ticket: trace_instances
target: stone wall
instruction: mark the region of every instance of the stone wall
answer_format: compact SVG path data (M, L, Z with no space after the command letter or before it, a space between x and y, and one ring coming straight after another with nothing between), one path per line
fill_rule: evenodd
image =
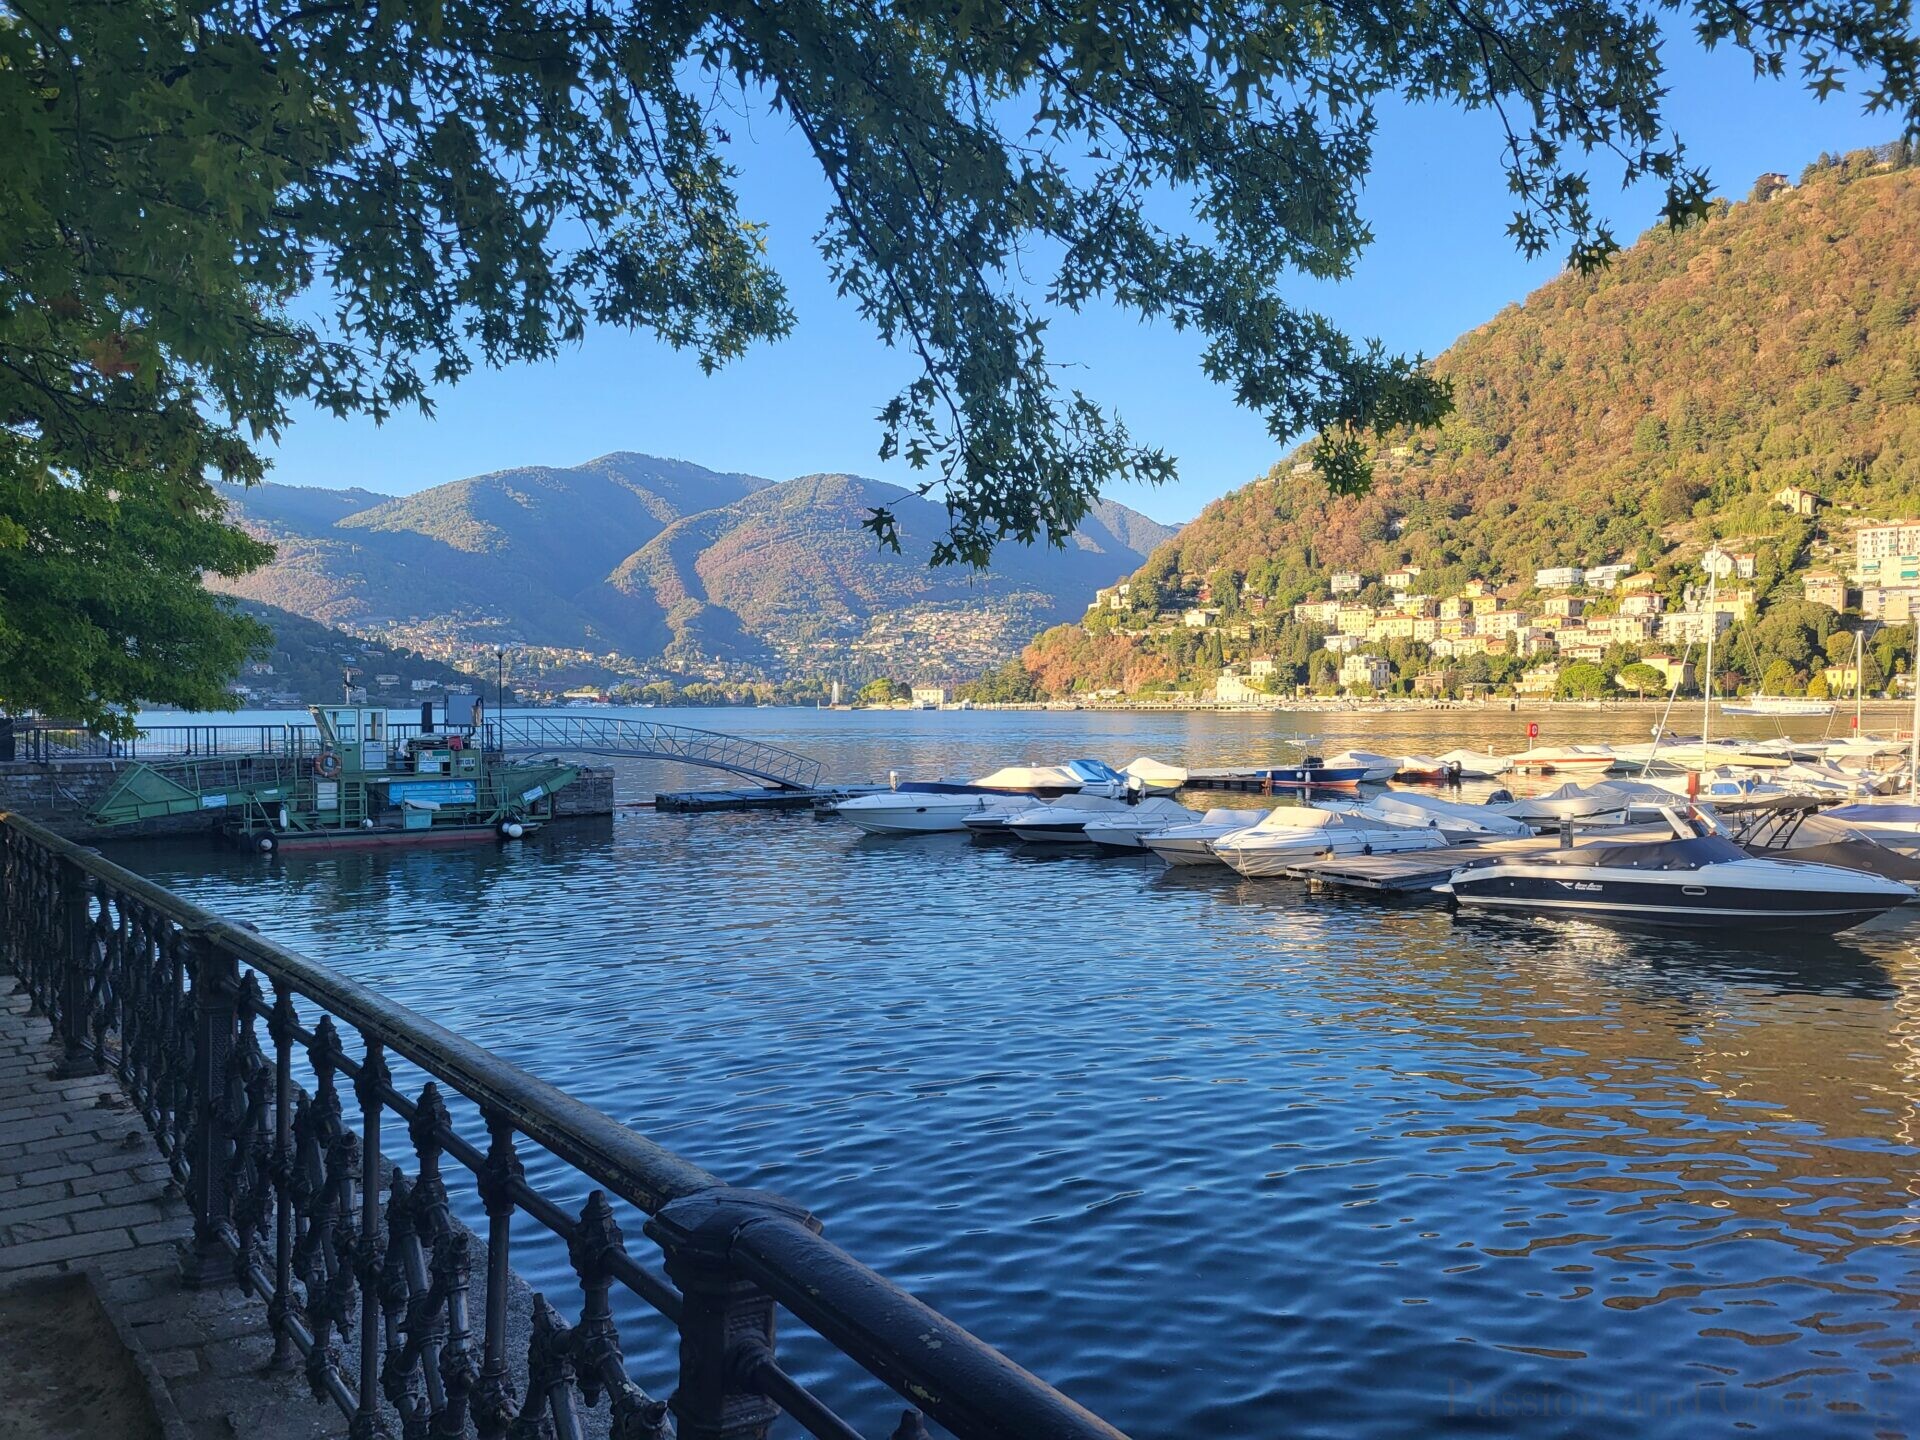
M554 797L554 818L561 819L611 815L615 807L614 772L610 769L582 769L579 778Z

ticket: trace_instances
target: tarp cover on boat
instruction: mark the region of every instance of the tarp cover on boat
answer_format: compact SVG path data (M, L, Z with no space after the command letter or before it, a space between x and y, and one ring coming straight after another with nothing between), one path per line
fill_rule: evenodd
M1590 844L1568 849L1550 850L1515 858L1515 863L1530 864L1573 865L1584 867L1664 871L1690 870L1751 858L1740 846L1722 836L1710 835L1692 838L1617 844Z

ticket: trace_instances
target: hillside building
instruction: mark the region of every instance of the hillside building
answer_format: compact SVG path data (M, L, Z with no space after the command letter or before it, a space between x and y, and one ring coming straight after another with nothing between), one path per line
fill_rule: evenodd
M1388 571L1383 577L1383 583L1390 589L1405 591L1411 588L1414 582L1423 572L1419 565L1409 565L1399 569Z
M1854 532L1856 552L1856 575L1863 580L1879 575L1883 561L1905 559L1920 556L1920 522L1901 522L1863 526Z
M1253 682L1251 678L1231 671L1219 675L1214 683L1214 699L1217 704L1244 705L1266 702L1270 698L1265 691Z
M1861 588L1861 613L1866 619L1891 624L1906 624L1911 622L1920 607L1920 586L1908 585L1885 586L1877 585L1866 585Z
M1612 591L1634 569L1630 564L1610 563L1605 565L1588 568L1585 572L1585 583L1591 588Z
M1661 653L1644 656L1642 662L1659 671L1668 689L1672 690L1677 685L1683 689L1694 684L1695 667L1692 661L1678 658L1670 654Z
M1329 587L1334 596L1357 594L1365 585L1367 577L1357 572L1335 572L1330 576Z
M1774 505L1800 516L1813 516L1823 501L1819 496L1796 485L1789 485L1774 494L1771 501Z
M1362 636L1366 635L1373 621L1374 613L1373 607L1366 605L1354 605L1350 604L1341 606L1336 618L1336 628L1342 633Z
M1390 663L1378 655L1357 653L1348 656L1343 660L1339 673L1339 681L1343 689L1355 689L1365 686L1376 692L1386 690L1391 683L1392 673Z
M1569 619L1577 619L1583 615L1587 603L1583 597L1568 595L1557 595L1548 598L1545 604L1546 615Z
M1620 615L1647 617L1657 616L1664 611L1666 603L1664 596L1655 591L1639 591L1622 596L1620 603Z
M1570 589L1582 585L1585 580L1585 570L1578 566L1559 566L1536 569L1533 586L1538 589Z
M1837 611L1848 608L1849 588L1843 578L1836 572L1828 570L1807 571L1802 577L1803 598L1812 603L1825 605Z
M1658 639L1664 643L1691 643L1704 644L1710 633L1717 637L1731 628L1734 622L1733 613L1717 609L1711 613L1699 610L1685 610L1666 613L1658 618Z
M1277 664L1271 656L1254 656L1249 663L1249 677L1254 680L1261 681L1273 679L1277 672Z

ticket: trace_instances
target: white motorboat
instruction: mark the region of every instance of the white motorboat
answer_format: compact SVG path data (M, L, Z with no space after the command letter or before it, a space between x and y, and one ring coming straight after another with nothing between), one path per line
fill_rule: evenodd
M1165 796L1174 794L1188 782L1189 774L1186 768L1163 763L1146 756L1139 756L1121 768L1120 774L1139 782L1143 794Z
M1257 824L1267 812L1255 809L1216 807L1207 811L1198 821L1171 826L1143 837L1145 845L1170 866L1207 865L1222 863L1211 848L1214 841Z
M1469 862L1435 889L1463 906L1582 918L1609 925L1718 930L1761 928L1773 931L1836 932L1864 922L1915 898L1911 887L1873 873L1823 864L1753 857L1705 815L1666 810L1670 838L1635 842L1594 842L1561 849L1491 856Z
M1076 759L1059 765L1043 766L1028 763L1003 768L967 783L971 789L1030 794L1051 798L1069 794L1093 794L1119 797L1129 793L1129 778L1100 760Z
M1436 828L1451 841L1473 841L1501 837L1519 838L1533 835L1534 827L1508 813L1504 807L1458 802L1419 792L1389 791L1374 797L1357 810L1382 822L1398 826Z
M1398 757L1391 757L1364 751L1347 750L1328 757L1321 763L1331 772L1357 771L1360 782L1381 783L1392 779L1401 768L1402 760Z
M1062 797L1050 803L1022 810L1009 818L1007 828L1015 838L1024 842L1046 844L1086 844L1085 828L1090 821L1128 815L1140 807L1126 801L1103 796L1081 794ZM1154 798L1140 804L1167 807L1178 813L1163 823L1170 823L1189 812L1169 801Z
M1722 714L1732 716L1821 717L1833 714L1835 705L1833 701L1807 698L1761 695L1738 701L1722 700L1719 707Z
M1605 787L1605 782L1587 785L1569 782L1546 794L1522 797L1498 807L1509 816L1537 827L1557 825L1561 820L1600 820L1612 817L1624 818L1631 794ZM1648 788L1655 797L1654 803L1672 803L1671 795Z
M1863 870L1910 885L1920 884L1920 858L1885 844L1841 820L1807 806L1796 810L1781 810L1761 814L1748 822L1737 834L1738 842L1751 853L1764 858L1782 858Z
M1101 815L1087 821L1082 832L1086 841L1106 848L1137 851L1148 850L1147 837L1175 826L1193 824L1203 821L1203 813L1179 805L1169 799L1149 796L1123 814Z
M1278 875L1304 859L1320 854L1395 853L1408 850L1444 848L1449 842L1436 828L1417 828L1394 825L1363 814L1356 808L1280 807L1252 827L1225 835L1211 842L1214 853L1238 873L1251 879Z
M1017 816L1029 810L1042 807L1048 803L1036 797L1008 797L1006 803L965 816L961 824L969 834L984 838L1012 838L1009 826Z
M1840 822L1877 842L1908 853L1920 852L1920 805L1905 797L1888 797L1838 806L1824 812L1828 818Z
M1444 766L1458 766L1457 773L1462 780L1491 780L1507 773L1511 767L1509 761L1502 757L1458 747L1435 757Z
M882 835L955 832L965 830L968 817L1010 814L1037 805L1031 797L987 794L957 790L945 792L902 790L857 797L837 804L834 812L870 834Z
M1564 745L1534 747L1509 757L1510 768L1523 771L1558 772L1566 771L1603 773L1618 763L1620 758L1612 747L1607 745Z

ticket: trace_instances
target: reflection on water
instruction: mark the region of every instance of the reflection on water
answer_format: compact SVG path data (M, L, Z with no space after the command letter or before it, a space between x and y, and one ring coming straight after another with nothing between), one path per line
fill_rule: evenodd
M1914 1246L1920 1025L1911 919L1896 916L1837 939L1756 948L1474 917L1133 860L937 837L881 842L802 816L669 816L640 811L501 848L264 859L182 846L121 847L118 857L463 1031L727 1177L804 1199L839 1240L1138 1437L1542 1433L1890 1435L1920 1428L1920 1271ZM765 711L706 718L820 755L832 775L968 773L1022 758L1155 755L1202 765L1270 757L1290 722L1262 717L1027 715L858 716ZM1329 742L1442 750L1463 732L1457 717L1400 716ZM697 775L625 764L623 794L700 783ZM562 1288L565 1258L553 1246L522 1257L532 1280ZM635 1361L656 1385L671 1364L664 1347Z

